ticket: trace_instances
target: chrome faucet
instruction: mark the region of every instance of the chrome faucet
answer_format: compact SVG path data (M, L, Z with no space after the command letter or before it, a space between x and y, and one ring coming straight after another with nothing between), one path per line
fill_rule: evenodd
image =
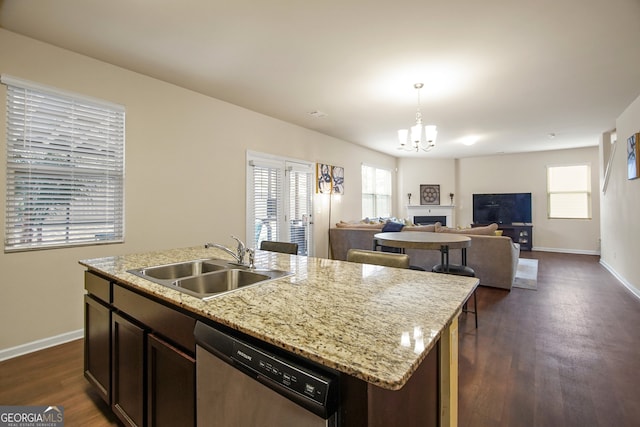
M242 264L244 263L244 258L246 247L243 241L241 240L237 237L233 235L230 236L237 242L237 246L236 250L238 262Z
M232 235L232 238L237 241L237 247L235 252L232 250L222 245L215 243L206 243L205 248L215 247L221 249L231 255L235 259L237 263L244 265L244 257L247 250L244 242L237 237Z

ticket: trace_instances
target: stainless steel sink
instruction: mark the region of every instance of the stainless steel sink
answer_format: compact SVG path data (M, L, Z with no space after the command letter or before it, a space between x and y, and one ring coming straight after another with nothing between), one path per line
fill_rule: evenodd
M157 266L141 269L141 274L152 278L166 280L173 280L185 277L193 276L215 271L225 270L227 266L215 263L206 260L194 260L196 261L191 261L165 265Z
M175 281L174 285L178 287L192 291L199 294L215 294L232 290L270 279L269 276L239 269L221 270L211 274L204 274Z
M251 268L230 261L219 259L200 259L182 262L129 270L128 272L156 283L191 295L199 298L206 299L249 286L254 285L293 274L287 271Z

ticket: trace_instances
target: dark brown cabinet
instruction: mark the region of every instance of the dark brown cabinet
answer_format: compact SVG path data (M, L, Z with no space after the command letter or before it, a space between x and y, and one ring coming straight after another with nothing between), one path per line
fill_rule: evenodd
M195 426L195 342L193 334L195 318L155 300L92 273L85 272L85 287L89 293L85 297L85 376L106 401L123 424L129 426Z
M500 225L498 230L503 230L503 235L511 238L513 242L518 243L521 250L530 251L532 250L532 240L533 236L532 229L533 227L530 225Z
M85 311L84 371L85 378L96 388L102 398L107 404L111 404L111 320L111 311L108 305L96 298L90 295L84 295Z
M145 331L146 330L116 313L112 313L112 344L113 348L112 359L112 379L113 383L112 400L112 410L125 425L134 426L146 426L145 419Z
M195 425L195 359L189 355L154 335L149 335L147 349L148 401L148 425L158 427L166 426L171 427L180 425L191 426Z

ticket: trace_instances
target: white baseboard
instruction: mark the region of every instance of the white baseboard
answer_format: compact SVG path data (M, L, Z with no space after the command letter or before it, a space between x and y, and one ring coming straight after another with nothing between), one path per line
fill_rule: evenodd
M606 269L624 286L635 296L640 300L640 289L635 288L634 286L621 276L609 265L601 259L600 264Z
M59 335L38 340L11 348L0 350L0 361L9 359L36 351L51 347L78 339L83 338L84 334L84 329L64 333Z
M565 253L573 254L590 255L600 255L600 252L596 250L584 250L576 249L556 248L534 247L531 249L534 251Z

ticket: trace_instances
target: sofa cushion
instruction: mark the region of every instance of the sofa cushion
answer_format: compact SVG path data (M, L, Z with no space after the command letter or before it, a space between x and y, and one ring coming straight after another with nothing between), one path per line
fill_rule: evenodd
M457 229L445 227L436 227L436 232L449 233L471 235L486 235L495 236L495 232L499 226L495 223L489 225L481 227L470 228L466 229Z
M402 231L418 231L431 232L435 232L437 227L441 226L441 222L436 222L435 224L427 225L421 225L405 226Z
M346 222L340 221L342 222L336 223L336 227L339 228L370 229L381 230L383 226L383 224L379 223L371 223L373 224L365 223L356 223Z

